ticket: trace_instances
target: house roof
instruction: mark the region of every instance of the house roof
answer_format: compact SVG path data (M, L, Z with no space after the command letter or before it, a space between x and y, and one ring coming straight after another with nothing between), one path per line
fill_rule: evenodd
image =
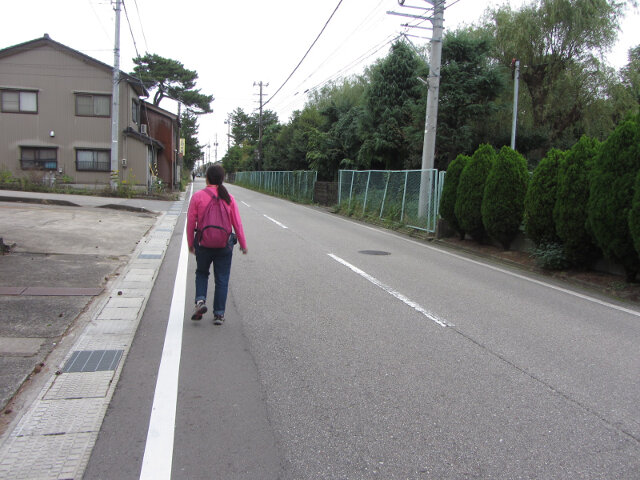
M42 46L48 46L57 50L62 51L78 58L85 62L90 63L106 71L113 72L113 67L85 54L53 40L46 32L43 37L38 38L19 44L2 49L0 49L0 59ZM142 81L120 70L120 78L126 81L142 96L148 97L149 94Z
M173 121L177 121L179 120L178 115L161 108L161 107L157 106L152 103L144 101L142 103L145 108L152 111L167 117L173 120Z

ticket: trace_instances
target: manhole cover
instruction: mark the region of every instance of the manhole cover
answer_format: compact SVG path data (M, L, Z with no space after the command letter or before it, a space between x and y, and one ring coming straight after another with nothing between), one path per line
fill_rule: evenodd
M369 255L377 255L381 256L385 255L389 255L391 254L390 252L374 250L361 250L363 251L359 251L359 253Z

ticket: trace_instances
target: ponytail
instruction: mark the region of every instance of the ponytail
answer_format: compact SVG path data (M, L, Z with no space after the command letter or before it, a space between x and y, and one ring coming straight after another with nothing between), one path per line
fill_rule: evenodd
M231 198L229 193L224 185L223 187L223 182L225 174L224 170L221 164L214 164L209 167L206 172L206 176L209 184L218 186L218 196L230 206Z

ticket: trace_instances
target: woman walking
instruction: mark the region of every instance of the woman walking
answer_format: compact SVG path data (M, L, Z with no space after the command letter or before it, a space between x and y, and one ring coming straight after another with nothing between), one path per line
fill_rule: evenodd
M206 179L207 187L197 192L193 195L188 208L187 225L187 238L190 252L195 254L197 265L195 280L195 307L191 320L200 320L207 311L206 300L211 263L213 265L215 285L213 306L214 320L214 325L221 325L224 321L224 317L232 259L233 247L237 239L243 254L247 254L247 246L241 220L236 202L223 185L224 175L224 169L219 163L209 167L206 172ZM218 248L212 248L199 245L203 229L208 226L204 224L204 217L210 202L220 202L222 215L227 215L235 235L229 231L229 238L225 246Z

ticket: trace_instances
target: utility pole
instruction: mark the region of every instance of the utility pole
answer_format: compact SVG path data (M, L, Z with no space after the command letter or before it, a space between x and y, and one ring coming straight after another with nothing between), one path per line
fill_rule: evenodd
M218 134L216 133L215 135L214 150L215 159L214 163L217 163L218 161Z
M514 88L513 107L513 111L511 139L511 149L515 150L516 142L516 131L517 117L518 103L519 81L520 64L519 60L514 59L511 66L515 66L514 77Z
M110 155L111 177L110 185L112 190L117 189L117 183L119 166L118 162L119 138L119 84L120 70L119 66L120 62L120 8L121 0L115 0L115 33L114 56L114 62L112 78L112 108L111 115L112 119L111 136L111 150Z
M446 0L424 0L432 6L433 14L429 16L395 12L390 11L386 13L422 20L429 20L432 24L432 30L428 79L426 83L428 87L424 137L423 142L421 183L419 196L418 217L423 218L429 210L431 198L429 194L431 190L429 170L434 169L434 163L437 123L440 76L444 14ZM422 9L420 7L405 5L405 0L398 0L399 6L415 9ZM419 29L426 27L414 26Z
M263 86L269 86L269 83L265 84L261 81L257 82L254 82L254 86L259 85L259 98L260 96L259 105L259 134L258 155L257 170L260 171L262 170L262 145L263 123L262 119L263 117Z
M224 122L224 124L226 124L228 129L227 134L227 151L231 150L230 149L231 132L232 118L231 114L227 114L227 118Z
M430 200L429 192L431 188L430 182L431 178L427 170L434 169L434 163L437 123L440 75L442 44L444 6L445 0L425 0L434 6L434 13L432 21L433 29L431 45L428 84L428 88L422 161L421 185L419 199L419 208L418 215L420 219L428 212Z

